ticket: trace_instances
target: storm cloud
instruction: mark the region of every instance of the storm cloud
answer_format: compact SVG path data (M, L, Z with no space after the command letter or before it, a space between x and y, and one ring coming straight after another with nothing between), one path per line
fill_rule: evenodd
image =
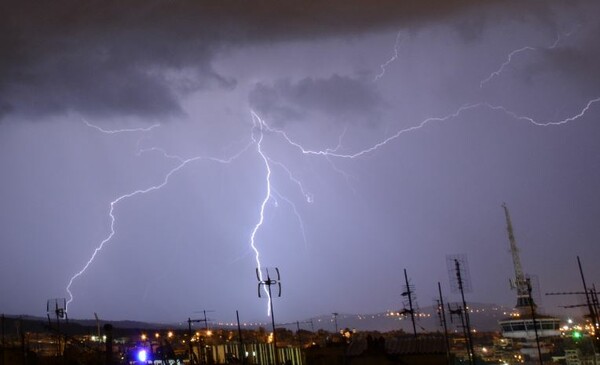
M96 116L130 115L153 119L183 113L180 98L198 90L235 87L235 78L217 73L213 63L216 54L237 47L253 44L270 44L287 41L349 36L396 27L422 27L431 22L447 21L454 17L458 18L455 27L467 38L476 37L491 11L506 16L517 13L522 17L531 17L532 21L552 23L553 13L543 2L459 1L434 1L404 2L387 0L371 1L354 0L306 1L281 2L272 0L250 1L221 1L217 3L201 1L90 1L60 0L50 2L4 1L0 10L0 52L3 56L0 62L0 117L9 113L29 115L48 115L72 112Z
M322 113L330 120L341 120L345 121L369 119L374 122L378 117L378 110L382 105L382 98L378 93L372 80L363 80L334 74L326 79L305 78L295 82L288 80L279 80L270 86L258 83L249 95L249 100L252 106L262 114L280 122L303 119L309 117L304 113L308 111Z

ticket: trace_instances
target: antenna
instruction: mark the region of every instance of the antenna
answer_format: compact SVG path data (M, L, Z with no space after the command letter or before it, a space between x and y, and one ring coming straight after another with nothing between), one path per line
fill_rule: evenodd
M462 302L462 311L461 322L464 316L464 321L463 325L465 330L468 350L469 360L472 365L473 363L474 349L469 316L469 310L465 298L464 293L471 290L470 279L466 257L465 255L449 255L447 258L447 265L450 276L450 283L453 291L460 291ZM451 275L453 270L455 275Z
M68 318L66 308L66 298L54 298L52 299L48 299L46 307L47 309L47 315L49 328L52 329L51 315L55 315L56 319L57 345L58 352L56 353L60 356L62 356L62 338L60 330L60 321L64 319L68 326Z
M273 335L274 357L274 363L275 365L279 364L278 357L276 338L276 331L274 315L273 308L272 291L271 287L274 286L278 289L277 297L281 297L281 291L280 274L279 269L276 267L271 269L267 268L263 268L264 272L264 276L262 270L256 267L256 274L258 282L258 297L261 298L261 289L266 292L268 297L269 303L270 312L272 323ZM276 279L271 277L271 274L275 274Z
M453 254L446 256L446 264L448 272L449 278L450 288L452 293L458 293L462 290L464 292L471 293L472 289L469 266L466 254ZM460 283L456 274L456 261L460 264L461 273L460 278L461 278Z
M335 333L338 333L338 325L337 318L339 314L338 312L333 312L332 314L334 319L335 327Z
M411 285L409 282L406 269L404 269L404 273L405 283L404 290L401 295L402 297L406 298L403 303L404 308L401 312L402 315L410 315L412 323L413 331L414 338L417 339L417 335L415 319L415 311L413 305L414 300L415 302L414 293L414 285ZM408 310L406 307L408 303Z
M593 328L594 328L592 345L597 349L600 348L600 304L598 298L598 293L596 290L595 285L592 285L592 288L588 288L585 278L580 258L577 255L577 261L584 291L570 292L554 292L546 293L546 295L578 295L585 294L586 304L579 304L563 306L564 308L587 307L589 311L589 315Z
M444 330L444 338L445 342L446 354L447 363L450 364L450 349L448 333L446 317L445 313L444 302L441 289L441 284L439 281L438 284L439 299L437 302L438 313L439 319Z
M203 321L205 324L205 330L208 331L209 329L208 322L213 320L211 319L207 319L207 313L213 313L216 311L214 310L203 310L201 311L194 311L194 313L203 313L204 318Z
M188 337L189 356L189 360L192 365L197 363L200 364L200 359L196 359L193 351L192 338L193 337L192 332L192 323L207 322L206 317L203 319L196 319L188 318L187 323L188 321L188 331L189 339ZM199 350L198 353L198 357L204 357L204 346L200 347L200 338L198 338L198 346Z
M94 312L94 316L96 321L97 331L97 336L99 342L100 340L100 325L99 318L96 312Z

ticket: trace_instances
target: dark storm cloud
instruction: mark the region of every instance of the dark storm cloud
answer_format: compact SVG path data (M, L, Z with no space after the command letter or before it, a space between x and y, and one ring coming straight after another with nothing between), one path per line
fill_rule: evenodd
M373 116L378 110L382 103L372 81L336 75L325 79L313 78L305 78L294 83L288 79L280 80L269 86L259 82L250 93L249 98L250 104L259 112L280 122L288 120L297 120L305 116L306 110L314 111L326 114L328 118L342 118L346 120L358 117Z
M530 79L541 74L557 76L575 83L579 92L588 97L597 95L600 90L600 80L596 77L590 77L590 75L597 75L599 70L600 60L600 45L598 42L597 37L600 31L600 25L596 25L591 26L585 25L574 34L567 40L572 41L567 45L551 49L543 50L540 55L532 62L523 68L521 73L521 77ZM597 14L600 10L600 6L595 6Z
M117 115L159 116L181 112L180 97L192 91L208 87L233 87L235 82L213 70L212 61L215 53L228 47L264 42L275 42L296 39L309 39L382 29L442 19L468 9L472 11L497 2L472 0L403 2L394 0L264 1L91 1L59 0L50 2L4 1L0 9L0 93L0 117L10 112L34 115L43 115L74 111L106 116ZM512 3L521 13L539 13L540 2Z

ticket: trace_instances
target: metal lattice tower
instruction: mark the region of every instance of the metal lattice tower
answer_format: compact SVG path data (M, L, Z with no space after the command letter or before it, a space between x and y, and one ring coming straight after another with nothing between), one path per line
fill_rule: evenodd
M511 280L511 287L517 291L517 303L515 308L519 310L529 310L536 307L536 305L529 294L528 285L528 281L523 271L518 250L508 209L505 202L502 206L504 210L506 220L508 237L509 239L510 247L515 273L515 278L513 283Z

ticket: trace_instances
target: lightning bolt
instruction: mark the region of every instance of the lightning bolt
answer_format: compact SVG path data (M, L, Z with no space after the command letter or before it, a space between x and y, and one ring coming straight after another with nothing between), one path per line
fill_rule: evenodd
M600 102L600 96L588 101L584 107L579 112L572 116L560 120L544 122L540 122L531 117L527 116L519 115L503 106L495 105L486 102L463 105L455 111L442 117L430 117L413 126L398 131L392 135L369 147L352 153L341 153L337 152L338 148L334 149L316 150L307 149L287 135L285 131L271 127L265 121L261 121L267 131L280 135L288 144L298 149L302 154L349 159L354 159L366 155L375 151L390 143L405 134L416 131L433 122L444 122L458 117L462 114L468 111L479 108L487 108L491 110L502 112L513 119L525 121L535 126L543 127L563 125L577 120L583 117L594 103Z
M494 78L499 76L504 70L512 61L515 56L521 53L528 51L536 51L542 49L550 50L554 49L558 46L561 41L563 37L566 38L570 36L575 32L578 26L571 31L566 33L562 37L559 33L556 39L550 46L543 48L529 46L525 46L514 50L509 53L506 60L500 66L496 71L494 71L487 77L480 82L480 88L483 88L485 84L489 82Z
M400 43L403 39L402 34L401 32L398 32L396 38L394 48L394 53L390 59L389 59L384 63L380 65L380 72L374 77L373 82L377 81L384 76L387 67L399 57L399 51L398 51Z
M297 185L300 191L304 197L307 203L311 203L315 200L313 194L306 192L300 180L296 178L288 168L283 163L276 161L269 157L267 157L270 163L271 163L278 166L286 172L290 181L291 181Z
M260 206L259 215L259 219L252 231L250 237L250 246L254 252L258 275L260 281L264 281L262 273L262 267L260 257L260 253L256 245L256 236L263 224L265 219L265 208L271 197L271 176L272 172L268 157L265 154L263 150L262 143L264 136L263 129L265 125L259 116L253 111L251 111L252 118L254 127L251 136L252 140L256 145L256 149L264 164L266 171L265 181L266 191ZM263 288L268 298L267 309L267 315L270 316L270 304L272 299L269 291L265 288ZM255 131L258 131L258 136L255 135Z
M66 288L69 298L67 302L67 309L74 299L72 288L74 282L86 272L103 249L114 237L116 233L116 221L115 210L119 204L126 200L159 190L168 184L172 176L192 163L201 160L207 160L224 164L229 164L254 145L259 156L263 163L266 172L265 177L265 194L259 207L259 218L252 230L250 236L250 247L254 253L260 281L263 281L260 252L257 246L257 236L264 223L266 206L274 194L291 206L300 226L305 246L307 242L304 223L294 203L273 189L271 180L272 174L272 164L278 166L286 173L289 180L296 184L307 202L311 203L314 199L312 194L306 192L302 184L284 164L268 157L263 148L264 134L266 123L252 110L252 128L250 134L251 141L243 148L229 158L223 159L214 157L198 156L187 158L172 154L159 147L144 148L137 151L138 156L144 153L157 152L167 159L176 160L176 166L167 172L161 182L146 188L136 190L122 195L110 202L108 215L110 219L109 234L101 241L83 267L70 278ZM107 130L83 120L86 125L105 134L114 134L132 132L147 132L159 126L158 124L145 128ZM271 316L270 309L271 295L265 290L268 297L267 314Z
M272 127L251 110L252 127L250 133L250 142L243 148L228 158L197 156L186 158L168 153L163 149L156 147L141 149L137 153L158 152L165 158L176 161L176 165L164 175L163 180L156 184L121 195L110 202L108 215L110 219L109 233L98 245L82 268L71 277L66 288L68 294L67 309L74 299L72 288L74 282L83 275L101 251L116 235L116 219L115 210L119 204L134 197L144 195L161 189L168 184L172 176L194 162L204 160L225 164L230 163L254 146L265 172L264 177L265 190L258 209L258 220L250 232L249 242L258 269L259 279L263 281L261 257L257 237L265 222L266 207L274 195L290 204L300 224L305 245L307 241L303 222L294 203L277 192L272 185L273 166L279 167L286 173L289 180L296 184L307 202L311 203L315 197L306 192L302 184L284 164L271 158L265 150L263 143L267 134L280 137L288 144L298 150L301 154L324 157L337 170L330 158L355 159L374 152L406 134L417 131L431 123L440 123L454 119L469 111L480 108L484 108L502 113L516 120L521 120L539 127L559 126L575 121L585 116L591 107L600 101L600 97L589 100L578 113L560 120L542 122L528 116L520 115L503 106L495 105L485 102L464 105L446 115L426 118L411 127L402 129L372 145L357 151L346 153L342 153L342 134L336 147L316 150L306 148L294 140L283 130ZM146 128L107 130L94 125L84 120L87 126L105 134L112 134L134 132L147 132L161 125L156 124ZM537 49L533 47L524 47L510 53L507 59L500 68L481 82L481 86L498 76L518 53ZM381 66L381 73L376 75L375 82L384 75L388 65L398 58L398 48L401 37L399 32L396 38L395 55ZM270 317L271 296L265 288L268 298L267 313ZM555 48L560 41L559 37L549 48Z
M116 233L115 226L116 220L115 213L115 209L119 203L134 197L150 193L159 190L168 184L172 176L191 163L202 160L207 160L224 164L229 164L249 149L252 144L250 143L235 154L228 158L223 159L214 157L198 156L185 159L179 156L167 154L164 150L157 148L146 149L149 151L157 151L162 153L167 158L178 160L178 164L168 172L160 183L151 186L144 189L139 189L122 195L110 202L109 216L110 220L110 226L109 233L94 250L91 256L82 268L71 277L66 288L69 298L66 303L67 310L70 303L75 299L71 289L75 280L82 276L105 246L110 242ZM89 126L107 134L111 134L134 131L132 130L106 130L85 122ZM152 127L136 129L136 133L140 131L144 132L156 127Z
M303 220L297 209L297 207L292 201L281 194L275 189L273 189L273 191L277 197L281 199L290 205L297 219L300 226L305 248L308 246L308 242L306 236L304 221Z
M105 134L116 134L132 132L147 132L160 126L159 122L148 127L142 128L119 129L115 130L107 130L100 127L96 125L89 123L86 119L82 119L83 123L87 125L89 127L97 130Z

